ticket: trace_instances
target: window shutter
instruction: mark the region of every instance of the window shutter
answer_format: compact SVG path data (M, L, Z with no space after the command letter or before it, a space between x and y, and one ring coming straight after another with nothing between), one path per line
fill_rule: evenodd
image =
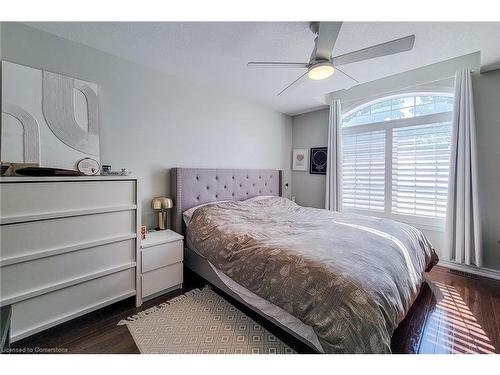
M448 180L451 137L451 122L445 122L415 126L398 128L393 129L392 166L392 212L397 214L444 218L446 214Z
M365 209L380 211L384 211L384 187L385 165L385 130L379 130L352 134L344 134L343 139L342 194L344 207L348 208Z

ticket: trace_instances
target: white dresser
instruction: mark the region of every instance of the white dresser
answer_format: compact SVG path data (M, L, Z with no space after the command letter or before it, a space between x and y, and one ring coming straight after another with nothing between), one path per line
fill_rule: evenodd
M141 243L141 288L143 301L175 289L182 287L183 279L183 237L177 233L170 230L161 230L147 233L146 237Z
M141 304L141 296L137 294L140 275L136 272L139 247L137 236L140 221L137 179L129 177L100 177L0 177L0 305L12 305L11 340L15 341L86 313L135 295L137 304Z

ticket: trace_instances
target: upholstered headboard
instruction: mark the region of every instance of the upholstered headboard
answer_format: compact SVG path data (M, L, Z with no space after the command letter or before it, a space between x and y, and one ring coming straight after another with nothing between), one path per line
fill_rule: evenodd
M182 216L183 212L192 207L202 204L216 201L233 200L238 201L262 195L269 195L282 196L282 170L256 170L234 169L206 169L184 168L171 168L171 192L174 201L173 228L176 232L183 233L183 223Z

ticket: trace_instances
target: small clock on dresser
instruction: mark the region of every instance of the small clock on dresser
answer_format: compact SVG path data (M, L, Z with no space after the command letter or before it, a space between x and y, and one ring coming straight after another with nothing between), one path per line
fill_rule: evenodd
M77 167L78 171L84 174L89 176L98 174L100 170L100 166L98 162L95 160L91 158L84 158L78 162Z

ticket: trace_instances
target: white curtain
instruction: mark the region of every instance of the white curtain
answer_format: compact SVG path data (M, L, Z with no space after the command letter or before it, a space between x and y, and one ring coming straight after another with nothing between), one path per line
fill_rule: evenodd
M478 177L475 120L470 68L456 72L455 79L455 93L452 126L452 140L450 164L447 209L445 252L449 259L464 264L482 266L482 247L480 218L478 194Z
M333 99L330 104L328 140L326 183L325 208L329 210L340 211L342 207L341 186L341 167L342 157L341 122L341 104L339 99Z

